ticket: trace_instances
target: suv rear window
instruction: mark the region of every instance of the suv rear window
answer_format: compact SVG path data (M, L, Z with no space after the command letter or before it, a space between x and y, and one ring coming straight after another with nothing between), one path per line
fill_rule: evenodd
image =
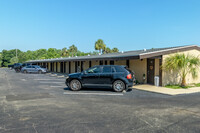
M124 72L124 69L123 68L119 66L115 66L116 73L117 72Z

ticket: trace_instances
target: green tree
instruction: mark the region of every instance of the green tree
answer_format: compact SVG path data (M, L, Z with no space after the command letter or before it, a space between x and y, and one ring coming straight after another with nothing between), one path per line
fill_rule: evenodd
M106 47L103 53L112 53L112 50L108 47Z
M10 63L12 64L20 62L18 61L20 60L16 57L12 57L14 58L11 58Z
M62 50L61 56L64 57L69 56L69 52L65 46Z
M57 54L57 50L54 48L49 48L47 51L47 58L51 59L52 58L56 58L58 53Z
M2 53L0 51L0 68L2 65Z
M99 53L103 53L103 49L105 52L106 46L107 45L105 45L103 40L102 39L98 39L95 43L95 50L99 50Z
M179 54L175 54L175 55L167 57L162 67L164 70L169 71L171 70L172 71L178 72L181 77L181 86L183 86L183 87L187 85L186 82L186 77L188 73L192 74L192 78L195 78L199 75L197 75L199 70L200 62L200 61L199 57L196 57L192 55Z
M73 44L73 45L69 47L69 52L70 52L72 57L75 56L78 51L77 47Z
M113 54L114 53L119 52L119 49L115 47L112 49Z

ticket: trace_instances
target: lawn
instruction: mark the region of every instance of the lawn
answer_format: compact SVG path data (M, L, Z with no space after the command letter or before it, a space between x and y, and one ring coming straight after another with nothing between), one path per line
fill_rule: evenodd
M179 85L168 85L164 86L167 88L176 89L186 89L194 87L200 87L200 83L196 83L198 84L193 84L183 87Z

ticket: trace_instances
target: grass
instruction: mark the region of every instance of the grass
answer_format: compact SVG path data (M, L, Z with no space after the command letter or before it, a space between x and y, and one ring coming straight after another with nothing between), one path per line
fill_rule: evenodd
M191 84L187 86L183 87L179 85L168 85L164 86L167 88L176 89L186 89L194 87L200 87L200 83L196 83L198 84Z
M196 83L198 84L195 84L195 87L200 87L200 83Z
M192 87L194 86L187 86L183 87L179 85L167 85L164 87L174 89L187 89Z

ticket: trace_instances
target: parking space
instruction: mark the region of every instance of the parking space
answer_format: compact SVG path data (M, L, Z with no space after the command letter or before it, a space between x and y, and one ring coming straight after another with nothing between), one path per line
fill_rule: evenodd
M199 93L184 95L173 96L160 94L141 90L131 89L127 92L123 93L117 93L112 91L112 89L106 89L96 88L86 89L76 92L70 90L66 87L64 77L51 76L51 74L28 74L16 73L12 70L0 68L0 73L0 126L0 132L14 132L12 133L35 132L39 133L48 132L79 132L83 133L94 132L114 132L112 133L121 132L175 132L177 133L200 132L200 104Z

